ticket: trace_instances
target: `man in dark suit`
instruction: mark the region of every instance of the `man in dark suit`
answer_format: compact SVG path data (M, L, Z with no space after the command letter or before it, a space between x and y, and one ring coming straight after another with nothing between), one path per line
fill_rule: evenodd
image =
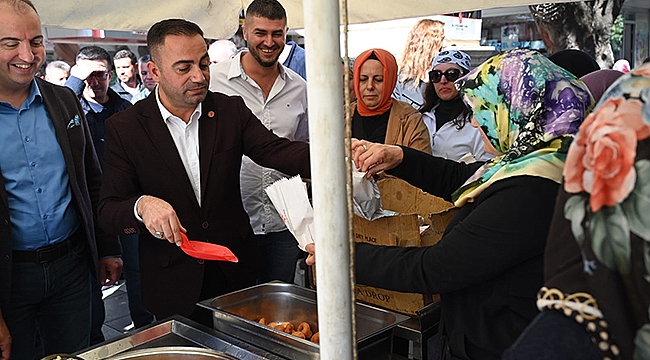
M211 325L210 313L205 318L195 307L195 302L255 284L259 269L260 257L249 222L241 201L239 178L242 155L246 155L263 166L277 169L287 174L309 176L309 151L307 143L294 142L278 137L264 127L245 105L242 99L208 91L210 61L202 31L196 24L181 19L170 19L154 24L146 37L152 58L148 68L159 84L151 96L109 119L106 128L106 147L99 213L101 226L109 232L123 234L139 232L140 236L140 260L143 300L146 307L160 319L177 313ZM189 238L224 245L230 248L239 259L239 264L192 259L171 243L181 244L181 232L186 232Z
M106 50L98 46L90 45L80 49L76 57L76 63L71 69L69 78L64 85L74 91L79 100L89 127L95 150L101 165L104 150L105 122L110 116L131 106L131 103L120 96L113 89L109 88L113 65L111 56ZM92 283L92 300L91 307L92 311L91 324L90 345L94 345L105 341L102 329L105 318L105 307L103 301L102 286L97 283ZM120 240L123 255L122 260L126 263L122 270L125 271L131 258L127 255L130 243L138 240L131 237L121 236ZM131 284L127 284L128 297L130 310L134 299L139 299L138 294L132 291ZM138 319L140 313L136 311L130 314L133 320ZM141 326L153 322L153 316L148 314L149 318Z
M114 283L118 278L121 268L120 249L117 237L105 234L95 224L95 211L99 196L101 172L81 106L71 90L34 78L45 56L44 41L39 18L30 0L0 0L0 88L0 118L2 125L0 132L0 292L0 359L35 359L35 335L38 328L44 353L72 353L88 346L90 325L90 277L92 265L103 285Z

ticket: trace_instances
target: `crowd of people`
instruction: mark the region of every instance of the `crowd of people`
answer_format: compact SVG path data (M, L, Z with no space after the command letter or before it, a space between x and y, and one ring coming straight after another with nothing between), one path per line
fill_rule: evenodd
M274 279L293 283L296 264L307 257L308 265L317 260L315 244L301 251L263 190L279 178L295 175L310 178L309 139L304 49L287 39L286 9L276 0L253 0L246 10L242 32L248 48L239 49L228 39L207 44L200 26L182 19L161 20L146 33L149 54L139 57L127 49L112 54L96 45L80 48L72 66L60 60L49 63L38 77L46 52L39 15L30 0L0 0L0 118L6 122L0 137L0 218L0 360L31 359L54 353L72 353L105 340L100 329L105 318L101 289L125 277L131 315L136 329L177 313L211 327L211 313L196 306L196 302ZM438 335L427 344L434 359L650 359L650 226L641 214L648 208L645 175L649 176L650 100L650 65L601 70L593 58L578 50L563 50L549 57L532 50L514 50L496 55L476 67L468 53L444 46L444 23L424 19L415 24L399 62L389 51L377 48L365 50L344 71L350 71L352 135L352 160L368 179L383 171L455 204L457 211L438 244L420 249L355 244L356 282L399 291L441 295L441 323ZM181 233L192 239L228 246L239 259L238 264L193 259L180 249Z

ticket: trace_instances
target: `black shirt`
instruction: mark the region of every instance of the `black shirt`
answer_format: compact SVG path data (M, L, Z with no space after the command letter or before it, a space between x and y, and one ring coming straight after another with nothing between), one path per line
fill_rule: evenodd
M83 97L83 91L85 87L85 82L71 75L65 85L73 90L79 99L86 118L97 155L101 163L103 158L105 147L104 139L105 133L105 121L114 114L118 112L126 109L131 106L131 103L121 97L112 89L108 88L107 93L109 98L107 102L102 104L92 103L87 100Z
M358 283L399 291L441 295L441 330L452 356L463 359L499 359L502 352L512 344L538 312L536 305L536 295L543 282L543 254L559 184L545 178L529 176L517 176L497 181L481 193L475 201L461 206L448 225L441 241L434 246L419 248L386 247L363 244L356 244L356 274ZM481 164L461 164L403 147L405 160L391 173L430 193L447 199Z
M388 122L392 106L389 110L382 114L378 115L365 117L360 115L357 108L356 110L355 108L352 125L352 137L357 139L370 141L376 143L385 143Z

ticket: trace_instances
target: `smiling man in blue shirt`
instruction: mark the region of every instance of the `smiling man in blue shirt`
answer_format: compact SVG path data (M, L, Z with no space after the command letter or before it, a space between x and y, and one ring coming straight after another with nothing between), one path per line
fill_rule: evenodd
M121 270L120 247L116 237L105 234L96 226L95 217L101 173L86 121L73 91L33 78L44 59L45 52L40 20L30 0L0 0L0 82L0 275L0 359L33 359L35 355L35 335L38 327L45 355L53 353L71 353L88 346L90 322L90 292L91 268L97 275L95 280L109 285L116 281Z

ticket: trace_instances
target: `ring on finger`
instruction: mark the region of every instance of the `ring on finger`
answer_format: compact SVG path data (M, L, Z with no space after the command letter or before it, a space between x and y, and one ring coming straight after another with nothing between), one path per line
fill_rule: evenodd
M154 233L154 237L158 239L163 239L164 237L164 232L162 231L157 231Z
M367 152L368 149L366 144L363 144L364 151L365 149Z

